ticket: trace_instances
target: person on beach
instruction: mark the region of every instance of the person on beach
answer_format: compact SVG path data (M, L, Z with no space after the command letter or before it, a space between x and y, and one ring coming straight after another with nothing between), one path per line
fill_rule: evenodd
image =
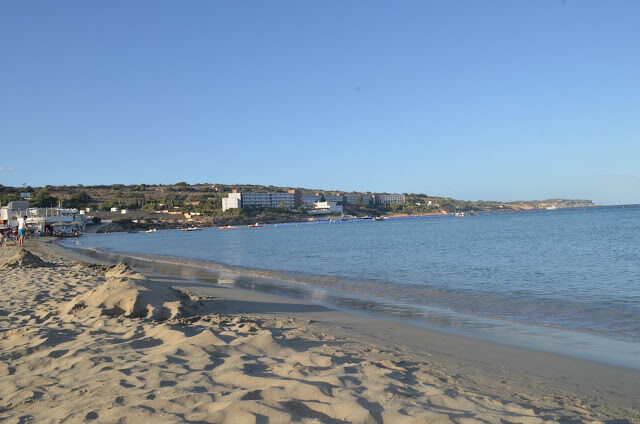
M26 231L28 227L26 223L27 218L26 214L23 218L19 218L18 221L18 244L19 246L23 246L24 242L24 238L26 234Z

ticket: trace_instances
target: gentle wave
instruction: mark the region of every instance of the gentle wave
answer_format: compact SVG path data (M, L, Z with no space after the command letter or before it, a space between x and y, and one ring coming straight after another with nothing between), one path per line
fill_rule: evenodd
M81 253L94 258L111 262L123 262L159 273L176 275L214 284L228 285L306 300L347 311L394 319L435 330L557 353L608 363L640 369L640 344L581 332L570 331L554 326L537 327L501 319L490 319L462 314L455 311L423 305L391 301L354 292L335 289L334 283L336 279L295 273L251 269L186 258L111 251L93 248L73 248ZM356 282L341 280L339 286L344 287ZM320 287L319 281L328 288Z
M492 321L568 330L625 342L640 342L640 218L640 207L489 214L470 217L347 223L343 225L269 226L259 229L240 228L233 231L210 229L199 232L162 231L154 234L116 234L82 237L78 246L174 257L178 261L200 261L199 266L214 271L279 282L290 290L315 291L317 296L346 308L355 305L375 314L375 308L424 321L439 316L464 316L466 320L488 320L483 326L491 326Z

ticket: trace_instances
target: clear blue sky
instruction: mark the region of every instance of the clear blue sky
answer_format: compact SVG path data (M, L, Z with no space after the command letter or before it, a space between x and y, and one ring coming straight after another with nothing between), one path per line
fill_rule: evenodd
M640 1L549 0L545 1L293 1L76 1L3 1L0 7L0 185L14 185L206 182L267 184L329 189L427 193L464 199L507 200L559 197L588 198L603 204L640 203Z

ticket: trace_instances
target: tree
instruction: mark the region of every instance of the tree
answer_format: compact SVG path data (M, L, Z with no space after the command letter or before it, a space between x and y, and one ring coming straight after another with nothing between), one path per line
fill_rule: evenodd
M9 187L0 186L0 202L1 204L5 204L13 200L20 200L19 193L17 189Z
M86 192L82 192L71 196L70 199L62 201L65 207L78 208L85 207L94 201Z
M56 197L51 195L46 191L39 191L34 194L30 200L30 206L37 207L54 207L58 205L59 199Z

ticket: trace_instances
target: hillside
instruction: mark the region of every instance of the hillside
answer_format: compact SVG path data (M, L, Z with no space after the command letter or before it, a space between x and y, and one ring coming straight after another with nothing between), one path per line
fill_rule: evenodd
M114 220L122 229L145 228L150 226L173 227L184 225L186 220L185 213L189 213L194 221L203 225L214 225L230 223L250 223L258 219L263 222L277 222L307 219L303 210L293 212L279 209L229 210L223 213L220 200L234 189L243 192L285 192L291 187L281 187L256 185L190 184L180 182L172 185L141 184L137 185L124 185L120 184L85 186L81 185L71 186L15 187L0 186L0 204L5 205L8 201L20 199L20 192L31 192L31 206L44 207L61 206L77 208L92 208L91 213L101 219ZM491 201L467 201L423 194L406 193L406 204L377 205L361 204L345 205L345 213L358 216L369 215L409 215L477 211L496 211L595 206L590 200L549 199L545 200L507 202ZM346 192L299 188L305 195L320 192L324 194L347 194ZM109 212L112 207L127 209L127 215Z

